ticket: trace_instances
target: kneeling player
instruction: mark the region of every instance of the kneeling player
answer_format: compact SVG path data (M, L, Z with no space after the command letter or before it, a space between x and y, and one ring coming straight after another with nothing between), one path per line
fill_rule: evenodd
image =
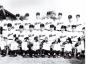
M2 56L6 56L6 39L2 37L1 36L0 46L1 50L1 54Z
M33 56L38 57L40 53L40 49L39 51L40 47L40 44L38 40L38 37L34 37L34 40L32 48L32 52Z
M64 52L64 57L71 58L72 56L72 43L71 38L68 37L68 38L65 45L64 51L65 53Z
M10 49L10 56L17 56L18 47L18 43L16 42L15 38L14 38L11 43L9 47Z
M52 47L53 51L53 57L60 56L61 52L60 54L61 50L61 43L59 42L61 42L59 38L57 42L56 40L54 44L53 42L53 49Z
M23 56L27 56L29 48L28 49L28 44L29 44L26 37L25 39L24 37L24 40L21 44L22 50L22 54Z
M82 47L81 42L81 38L79 36L77 43L75 45L77 49L76 57L79 59L81 59L81 53L83 45Z
M42 51L42 56L48 55L46 56L50 57L50 47L51 45L49 41L47 40L45 40L43 44Z

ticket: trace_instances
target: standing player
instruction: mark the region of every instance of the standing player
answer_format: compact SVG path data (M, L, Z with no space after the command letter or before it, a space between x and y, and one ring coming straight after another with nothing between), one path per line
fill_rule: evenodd
M29 35L26 35L27 32L25 30L23 25L20 25L19 28L19 32L20 32L19 36L18 36L21 41L23 41L24 37Z
M55 27L56 25L56 30L60 30L62 25L63 25L64 21L63 23L64 19L62 17L62 13L58 13L58 18L54 23Z
M81 52L82 48L81 44L81 40L80 36L77 40L77 44L76 42L75 46L77 49L76 54L76 56L79 60L81 57Z
M9 46L13 38L14 29L11 23L9 23L8 22L6 31L3 32L3 36L6 37L7 37L8 41L7 39L7 45Z
M68 20L69 20L67 24L66 23L67 29L68 31L72 31L72 25L73 23L72 19L72 15L68 15ZM73 28L74 28L74 27L73 26Z
M47 30L45 30L45 25L44 24L40 24L40 28L39 35L40 42L45 39L45 38L47 35Z
M18 19L15 20L19 20L20 16L20 14L16 14L16 18Z
M30 26L29 24L29 31L28 29L27 34L29 38L31 43L33 43L34 37L36 34L36 32L34 30L35 26L31 24ZM34 34L35 34L35 35L34 36Z
M37 12L36 15L36 19L39 19L37 20L41 19L40 16L40 12Z
M29 13L26 13L24 16L24 20L28 20L29 16Z
M81 31L83 26L84 28L85 26L85 22L83 21L81 21L80 14L77 14L76 17L76 27L77 25L76 31Z

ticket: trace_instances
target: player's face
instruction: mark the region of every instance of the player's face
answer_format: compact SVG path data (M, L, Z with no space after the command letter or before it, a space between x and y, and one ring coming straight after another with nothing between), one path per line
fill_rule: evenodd
M35 28L31 27L29 29L30 31L34 31L32 30Z
M8 27L8 30L11 30L12 27Z
M55 30L53 29L55 28L50 28L51 31Z
M16 17L18 21L18 19L21 17Z
M81 18L78 16L75 18L78 20Z
M41 30L44 30L44 27L40 27Z
M40 16L41 15L36 15L37 20Z
M65 29L63 28L60 30L65 31Z
M76 18L81 18L78 16L76 16Z
M58 18L61 19L62 17L62 15L58 15Z
M73 18L69 19L69 22L73 21L72 20L72 19Z
M23 31L24 29L25 28L21 28L20 31Z

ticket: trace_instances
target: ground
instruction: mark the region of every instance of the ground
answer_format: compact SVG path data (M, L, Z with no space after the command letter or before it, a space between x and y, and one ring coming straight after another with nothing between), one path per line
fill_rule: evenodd
M15 57L11 57L5 56L7 57L0 57L0 64L85 64L84 61L85 60L78 60L73 58L71 59L57 58L22 58L21 56Z

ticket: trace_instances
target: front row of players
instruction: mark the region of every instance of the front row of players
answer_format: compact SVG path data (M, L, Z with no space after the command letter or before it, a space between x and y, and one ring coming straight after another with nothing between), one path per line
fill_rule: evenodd
M71 39L71 38L68 37L65 41L66 42L62 42L60 38L59 38L52 42L49 41L47 37L41 41L40 41L38 36L34 37L34 41L32 42L30 42L29 37L25 37L23 41L19 40L18 36L17 38L16 35L13 35L13 41L12 39L11 44L8 45L6 42L7 42L7 38L1 36L0 49L0 54L3 56L10 55L11 56L15 56L20 55L24 57L26 56L33 57L46 57L44 56L49 57L59 57L59 56L71 58L71 57L75 57L76 56L78 58L84 57L85 48L84 47L84 43L82 39L80 37L78 38L76 43L75 44L74 46Z

